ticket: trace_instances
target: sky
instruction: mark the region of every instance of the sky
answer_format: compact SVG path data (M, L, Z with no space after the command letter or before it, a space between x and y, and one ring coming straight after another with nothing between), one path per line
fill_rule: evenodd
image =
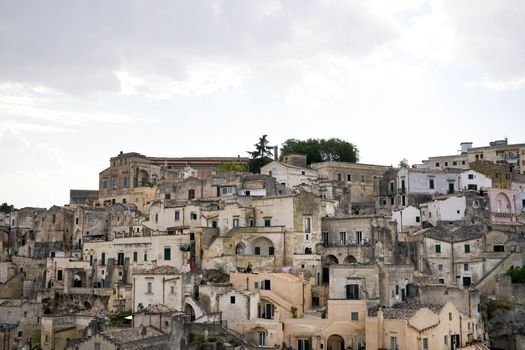
M123 151L155 156L246 156L260 136L266 133L272 145L281 145L287 138L341 138L357 145L362 163L396 165L405 157L411 165L431 156L456 154L461 141L471 141L476 147L507 137L510 143L525 142L525 1L451 0L317 0L208 0L18 1L0 0L0 202L12 203L17 207L63 205L69 201L69 189L98 189L98 173L109 166L109 158Z

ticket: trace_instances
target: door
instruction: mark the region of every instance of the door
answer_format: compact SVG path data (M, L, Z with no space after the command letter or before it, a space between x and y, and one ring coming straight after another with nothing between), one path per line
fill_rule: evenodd
M460 345L460 336L457 334L451 336L451 350L456 350Z
M454 183L449 183L448 185L449 187L448 192L450 193L454 193L455 189L454 191Z
M322 276L322 280L323 284L328 284L329 282L329 268L327 267L323 267Z
M471 277L463 277L463 286L467 287L471 285L472 281L471 283Z

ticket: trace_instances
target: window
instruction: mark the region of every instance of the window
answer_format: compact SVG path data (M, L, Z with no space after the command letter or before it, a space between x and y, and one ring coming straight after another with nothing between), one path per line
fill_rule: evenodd
M445 282L443 278L439 278L438 281L440 284L444 284Z
M232 187L222 187L222 195L232 195L234 192L234 188Z
M171 260L171 247L165 247L164 250L164 260Z
M112 182L112 189L117 189L117 179L113 179Z
M54 213L52 216L52 224L56 224L56 216Z
M194 199L195 197L195 191L194 189L190 189L189 191L188 189L188 199Z
M230 296L230 304L235 304L236 303L235 296Z
M90 255L90 266L93 266L93 255Z
M342 175L343 174L339 173L337 175L337 181L341 181L342 179Z
M255 247L254 248L254 254L256 255L260 255L261 251L261 248L257 246Z
M494 245L494 252L503 252L505 251L504 246L505 245Z
M303 171L302 170L301 175L305 175L305 171Z
M180 219L180 211L175 211L175 221L179 221Z
M329 244L329 233L327 232L323 232L322 235L323 244L326 246Z
M399 295L399 285L396 285L395 288L395 295Z
M474 179L474 175L472 174L468 174L468 178L469 180L473 180Z
M258 345L261 346L265 346L265 332L258 332Z
M435 247L435 253L441 253L441 246L440 244L436 244Z
M353 321L357 321L359 320L358 313L359 312L351 312L351 320Z
M457 161L453 161L452 165L453 163L453 166L456 166L457 165Z
M63 276L63 272L62 270L58 270L57 273L57 279L58 281L62 281Z
M152 294L152 282L147 282L147 292L148 294Z
M365 182L365 176L364 175L360 175L360 180L361 182Z
M128 181L128 177L126 176L124 176L123 181L123 187L126 188L127 188L129 184Z
M171 199L171 194L169 193L165 193L164 196L165 199Z
M170 293L173 294L175 293L175 287L174 286L170 286Z
M158 223L158 213L156 213L155 216L155 223Z
M79 219L77 216L75 219L75 224L78 225L79 223Z
M391 336L390 339L390 350L397 350L398 348L397 341L397 337L395 337Z
M438 264L438 272L442 272L443 270L443 265L442 264Z
M137 252L133 252L133 262L137 262L138 260L138 254Z
M467 164L466 163L463 159L462 164L463 165Z
M351 174L348 174L347 177L347 181L349 182L353 181L351 179Z
M197 220L197 213L195 212L191 212L190 215L190 220Z
M448 166L448 162L444 162L444 165L445 167Z
M464 252L466 253L470 253L470 244L465 244L464 247Z
M107 180L103 180L102 183L102 188L106 189L108 186L108 182Z
M310 233L311 231L311 218L307 217L305 217L304 220L304 232L306 233Z
M440 165L439 161L438 163L437 161L435 164L435 167L439 167Z
M102 252L101 254L101 258L100 263L103 267L104 266L106 261L106 256L105 252Z
M435 187L434 183L434 179L429 179L429 189L434 189Z
M123 252L119 252L117 255L117 264L121 266L125 265L124 264L124 254Z
M266 227L270 227L271 225L271 219L270 217L266 217L265 219L264 217L264 226Z
M146 253L144 253L144 262L147 262L148 260L148 254Z
M417 216L416 216L415 220L416 218L416 223L420 223L420 218L421 217Z
M346 245L346 232L341 232L339 233L340 241L340 245L342 246Z
M233 218L232 223L233 221L233 228L238 228L239 226L239 218Z
M428 338L423 338L423 350L429 350L429 343Z
M346 286L346 299L357 300L359 299L359 285L357 284L349 284L347 285Z
M360 243L361 245L363 240L362 237L362 231L357 231L355 232L356 236L356 242L359 246Z
M275 254L274 247L272 246L270 247L269 248L269 256L273 256Z
M298 342L297 349L298 350L311 350L311 343L310 339L298 339L297 342Z
M94 350L101 350L101 344L99 343L94 343Z
M469 271L469 264L467 263L465 263L463 267L464 271Z
M271 280L262 280L260 286L261 284L261 290L271 290Z

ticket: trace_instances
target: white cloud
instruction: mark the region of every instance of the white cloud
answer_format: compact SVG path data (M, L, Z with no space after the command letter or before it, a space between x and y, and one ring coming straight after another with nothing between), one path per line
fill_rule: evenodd
M513 79L495 81L493 80L488 80L472 81L467 84L467 86L472 87L483 88L491 90L496 90L503 91L525 89L525 78L511 78Z

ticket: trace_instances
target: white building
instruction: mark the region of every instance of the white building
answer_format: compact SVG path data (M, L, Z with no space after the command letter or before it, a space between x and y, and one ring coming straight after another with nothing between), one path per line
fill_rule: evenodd
M459 170L454 169L440 170L424 169L406 168L402 168L398 171L397 182L398 189L401 193L416 194L426 194L430 195L452 193L459 189Z
M454 195L446 196L439 197L432 201L421 205L421 209L422 221L430 223L434 226L436 226L441 222L446 222L463 221L465 216L466 206L466 197L461 195L458 196Z
M137 273L133 274L133 311L135 312L143 308L146 308L151 305L160 304L173 308L179 311L185 311L185 307L192 295L193 283L193 275L180 273L180 271L172 266L166 265L162 265ZM193 303L189 302L190 306Z
M414 206L408 206L398 210L394 210L392 213L392 217L397 223L397 228L398 232L407 232L416 230L422 227L421 213L419 209Z
M292 188L296 186L310 184L315 181L319 178L317 170L312 169L293 165L275 161L272 161L261 168L261 174L267 174L273 177L281 184L287 187Z
M520 212L524 210L525 210L525 183L513 182L512 181L511 188L512 190L516 191L515 200L516 198L516 210Z
M460 173L460 188L463 190L478 190L490 188L492 187L492 180L488 177L483 174L473 170L468 170Z

